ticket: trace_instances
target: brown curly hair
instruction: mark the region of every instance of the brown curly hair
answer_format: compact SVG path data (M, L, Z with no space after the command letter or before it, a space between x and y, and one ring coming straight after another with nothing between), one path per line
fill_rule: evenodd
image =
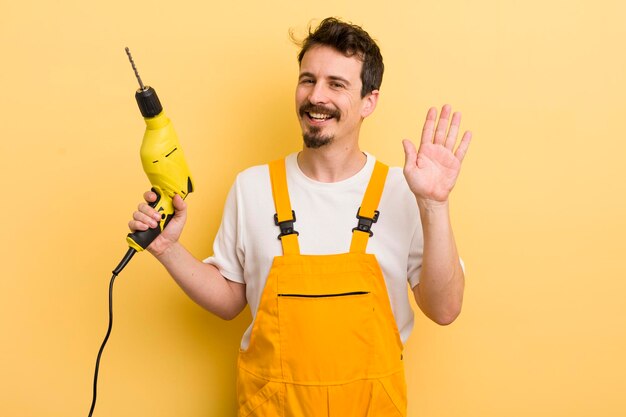
M304 55L311 48L318 45L329 46L349 57L357 56L362 62L361 79L362 83L361 98L375 90L380 89L384 70L383 60L379 47L366 31L359 26L344 22L332 16L323 20L313 32L310 24L308 30L308 36L302 41L297 41L291 33L292 41L301 47L298 58L300 64Z

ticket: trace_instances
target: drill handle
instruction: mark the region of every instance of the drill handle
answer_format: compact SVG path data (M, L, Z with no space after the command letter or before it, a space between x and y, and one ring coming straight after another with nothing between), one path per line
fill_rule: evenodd
M138 251L141 251L147 248L159 235L162 232L174 215L174 212L172 199L161 191L153 187L151 190L157 195L157 200L149 204L149 205L157 210L157 212L161 213L161 219L157 227L148 229L144 231L135 231L137 232L127 234L127 242L130 247Z

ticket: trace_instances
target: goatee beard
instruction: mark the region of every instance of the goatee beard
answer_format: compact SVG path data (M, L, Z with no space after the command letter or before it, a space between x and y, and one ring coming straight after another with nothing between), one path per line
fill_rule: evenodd
M334 139L333 135L322 136L320 127L310 127L308 131L303 133L303 137L304 143L307 148L313 149L317 149L324 146L331 144Z
M307 130L303 132L303 138L306 148L316 149L331 144L334 139L334 135L327 135L325 136L321 134L321 128L317 126L311 126L309 125ZM339 111L335 109L321 105L316 105L306 101L298 110L298 113L302 119L308 117L310 113L315 113L324 114L337 121L341 120L341 115Z

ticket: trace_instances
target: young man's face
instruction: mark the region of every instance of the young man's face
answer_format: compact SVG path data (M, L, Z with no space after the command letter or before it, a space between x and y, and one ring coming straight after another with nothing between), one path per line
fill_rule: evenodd
M361 121L374 111L378 95L377 90L361 99L361 92L362 82L360 76L363 63L356 56L348 57L328 46L314 46L306 52L301 61L299 78L296 93L296 108L303 135L305 145L310 148L318 148L336 141L353 140L357 142Z

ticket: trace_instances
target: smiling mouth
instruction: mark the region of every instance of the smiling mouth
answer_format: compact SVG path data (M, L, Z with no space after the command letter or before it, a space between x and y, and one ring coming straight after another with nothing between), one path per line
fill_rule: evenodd
M305 117L312 122L320 123L333 119L339 120L340 116L339 112L333 109L327 108L323 106L315 105L309 103L302 106L299 110L301 117Z
M311 120L316 121L323 121L328 120L333 118L333 116L329 114L306 112L307 115Z

